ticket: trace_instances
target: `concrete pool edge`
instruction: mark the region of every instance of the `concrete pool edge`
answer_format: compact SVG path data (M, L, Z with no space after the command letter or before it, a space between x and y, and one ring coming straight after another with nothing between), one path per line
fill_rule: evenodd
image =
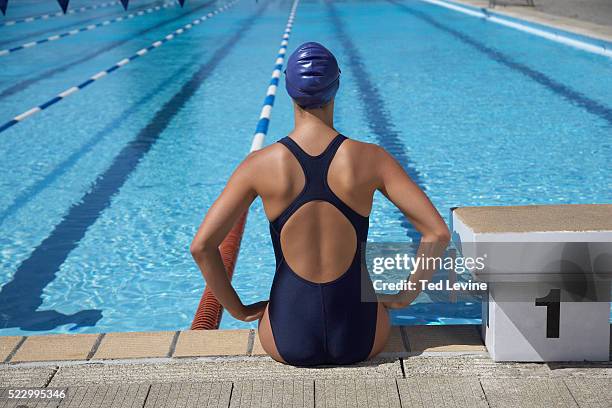
M123 332L92 334L62 334L31 336L8 336L0 337L0 365L45 364L62 362L73 363L137 360L148 360L169 361L182 359L213 358L219 357L234 358L259 358L267 355L259 342L256 329L239 329L235 330L197 330L142 332ZM431 353L436 354L462 354L469 353L486 354L477 325L458 325L456 326L394 326L385 350L381 353L380 358L399 358Z
M269 358L176 359L169 361L111 361L103 363L61 364L43 366L3 365L0 369L0 406L15 406L8 390L38 387L50 390L64 389L66 397L59 401L43 401L43 406L98 407L122 406L141 407L197 406L250 407L292 406L297 407L363 406L394 407L473 407L526 406L550 406L585 407L604 406L612 379L612 364L598 363L574 365L550 364L493 363L486 355L439 355L432 356L419 356L403 359L378 359L349 367L299 368L276 363ZM18 402L37 404L27 406L41 406L41 399L22 399Z
M607 56L612 58L612 27L605 26L586 21L549 14L527 7L509 6L492 8L488 7L488 3L480 0L419 0L426 3L447 8L479 18L484 18L497 24L505 25L523 31L542 31L545 35L541 35L531 32L531 34L543 37L547 35L560 37L560 39L547 39L576 47L572 42L584 43L584 48L578 44L577 48ZM523 26L523 28L512 27L515 25Z

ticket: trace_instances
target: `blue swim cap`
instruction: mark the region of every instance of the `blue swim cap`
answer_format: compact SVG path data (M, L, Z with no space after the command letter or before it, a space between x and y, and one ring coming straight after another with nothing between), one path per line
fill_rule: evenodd
M303 108L309 109L322 107L333 99L339 87L340 70L335 57L330 51L320 44L315 42L308 42L299 46L288 59L285 80L287 92L296 103Z

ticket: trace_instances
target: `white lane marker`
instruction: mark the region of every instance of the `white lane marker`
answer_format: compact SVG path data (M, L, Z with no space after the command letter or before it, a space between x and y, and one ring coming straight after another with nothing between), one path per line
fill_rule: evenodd
M117 70L145 54L142 49L127 58L121 60L109 68L105 70L95 74L85 81L62 92L44 103L16 116L12 119L0 125L0 133L1 133L34 114L46 109L78 91L90 85L100 79ZM182 28L181 34L188 30L186 25L174 31L171 38L164 37L164 39L155 42L146 48L147 52L157 48L180 35L178 32ZM216 9L215 14L221 13L234 6L239 0L233 0ZM209 19L208 15L197 18L190 23L194 26L205 20Z
M59 34L24 44L0 51L0 56L4 56L21 50L45 43L55 41L61 38L65 38L76 34L93 30L97 28L107 26L114 23L123 21L125 19L152 13L169 7L173 7L178 4L174 1L169 1L161 5L149 7L145 10L138 12L134 12L126 16L121 16L114 19L104 21L100 23L87 25L87 26L75 29Z
M0 27L3 26L9 26L22 23L27 23L39 20L45 20L54 17L60 17L73 14L78 13L85 11L108 7L114 5L119 5L122 3L115 1L107 2L90 6L84 6L76 9L72 9L68 10L65 14L61 11L54 13L48 13L36 16L32 16L14 20L10 20L2 23L0 23Z
M270 119L277 89L282 69L290 35L299 1L300 0L294 0L293 4L291 8L286 27L283 33L281 44L275 63L274 69L272 73L270 82L266 92L266 95L260 115L252 141L250 151L252 152L261 149L268 131Z

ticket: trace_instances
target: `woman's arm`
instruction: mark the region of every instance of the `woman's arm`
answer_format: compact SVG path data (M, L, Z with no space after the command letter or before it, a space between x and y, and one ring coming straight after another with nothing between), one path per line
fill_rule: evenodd
M450 239L449 231L444 221L425 193L412 181L398 162L382 148L378 147L378 188L408 219L422 235L421 241L418 250L418 256L429 257L437 257L442 256ZM402 308L407 306L416 298L420 291L420 280L430 280L436 269L430 268L419 268L410 276L410 281L417 283L416 290L408 290L400 292L396 295L382 297L386 307L397 308Z
M232 286L222 260L219 250L219 246L239 218L249 207L257 195L253 186L252 177L254 170L253 155L250 155L234 172L221 194L209 209L192 242L190 248L191 254L199 267L208 285L220 303L234 318L245 321L252 321L260 318L267 302L260 302L247 306L243 305Z

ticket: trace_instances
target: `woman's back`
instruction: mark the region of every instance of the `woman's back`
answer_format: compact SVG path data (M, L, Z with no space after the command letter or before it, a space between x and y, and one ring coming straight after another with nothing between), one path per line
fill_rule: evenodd
M269 322L278 353L283 360L296 365L347 364L363 360L371 353L375 338L378 305L374 303L362 302L362 291L366 291L369 296L373 295L366 269L362 267L362 251L368 232L368 214L359 214L339 197L352 195L363 200L355 203L361 208L371 206L373 192L364 188L363 177L356 178L353 163L358 162L349 148L340 154L340 150L347 142L347 137L336 133L331 140L326 135L312 140L327 142L326 146L316 151L301 146L291 137L282 138L277 144L290 154L278 151L280 170L287 178L277 183L270 183L268 194L258 190L267 208L274 207L276 211L270 215L270 232L276 258L276 270L269 303ZM262 171L259 176L272 181L273 175Z
M305 279L318 283L332 281L346 271L351 262L359 240L364 240L366 236L358 237L354 227L346 215L323 197L319 199L304 202L285 220L280 236L280 242L285 259L295 272ZM376 187L371 165L367 163L370 157L369 150L377 149L376 146L345 139L338 147L329 164L329 169L326 180L330 193L342 202L360 218L367 218L371 209L373 194ZM295 154L286 146L277 142L260 152L256 153L259 171L255 174L258 193L262 199L267 217L274 224L287 208L292 205L305 188L307 183L304 170ZM290 135L291 140L306 161L315 166L319 166L323 154L338 133L330 129L322 135Z

